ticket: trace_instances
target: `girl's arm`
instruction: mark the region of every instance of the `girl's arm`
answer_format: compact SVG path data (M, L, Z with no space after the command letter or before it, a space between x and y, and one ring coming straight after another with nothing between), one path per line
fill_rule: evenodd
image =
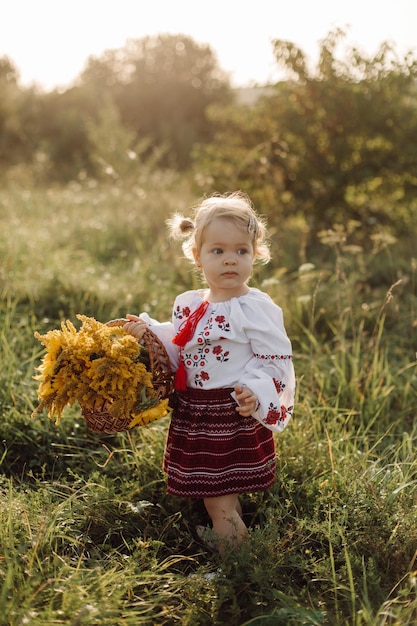
M282 311L270 298L264 294L258 296L257 300L242 310L241 326L249 340L253 356L247 364L244 371L239 379L238 386L249 391L252 396L250 403L257 399L257 406L252 415L266 427L275 432L281 432L286 426L290 420L293 412L295 391L295 377L292 356L292 347L284 326ZM234 397L238 400L236 389Z

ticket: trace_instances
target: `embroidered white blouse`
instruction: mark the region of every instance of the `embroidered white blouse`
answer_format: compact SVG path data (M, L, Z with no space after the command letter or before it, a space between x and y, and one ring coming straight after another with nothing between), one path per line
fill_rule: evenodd
M140 316L160 339L166 348L174 369L178 368L179 358L184 360L188 387L199 389L209 389L239 386L248 386L259 399L259 406L253 416L271 431L280 432L286 427L292 415L294 402L295 382L291 344L284 327L282 311L266 293L252 287L247 294L224 302L210 302L205 313L198 323L192 338L182 349L172 343L172 339L186 319L202 304L205 290L187 291L177 297L174 304L172 322L160 324L144 313Z

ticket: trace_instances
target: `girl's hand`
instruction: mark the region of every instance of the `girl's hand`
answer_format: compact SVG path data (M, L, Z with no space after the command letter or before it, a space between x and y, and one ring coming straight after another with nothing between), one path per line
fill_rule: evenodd
M144 333L147 329L147 325L142 319L135 315L127 314L126 319L130 320L122 326L127 332L133 336L139 341L143 338Z
M256 395L247 387L235 386L234 390L236 394L236 400L240 405L235 409L239 414L245 417L251 416L255 412L258 403L258 399Z

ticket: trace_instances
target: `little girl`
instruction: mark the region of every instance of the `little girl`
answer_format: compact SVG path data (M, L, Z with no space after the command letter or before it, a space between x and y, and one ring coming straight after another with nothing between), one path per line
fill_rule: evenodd
M292 416L295 385L291 346L284 327L281 309L262 291L248 286L254 261L268 262L270 258L264 222L256 214L248 197L239 191L229 195L208 197L196 208L192 220L176 214L168 223L172 236L183 239L183 252L203 273L208 288L184 292L176 298L173 309L172 323L160 324L145 314L139 316L129 315L125 329L139 339L147 325L157 334L166 347L176 372L175 382L177 401L171 419L164 456L164 469L167 473L167 491L177 496L203 499L221 552L242 542L248 534L238 497L240 493L264 490L272 485L275 475L275 457L274 434L284 429Z

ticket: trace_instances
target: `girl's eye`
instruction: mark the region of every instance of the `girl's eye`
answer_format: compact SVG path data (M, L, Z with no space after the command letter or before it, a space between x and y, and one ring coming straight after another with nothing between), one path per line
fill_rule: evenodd
M221 248L215 248L217 249L213 249L213 254L221 254L223 252Z
M239 248L241 249L237 249L239 250L237 251L239 255L243 255L248 253L248 250L244 248Z

